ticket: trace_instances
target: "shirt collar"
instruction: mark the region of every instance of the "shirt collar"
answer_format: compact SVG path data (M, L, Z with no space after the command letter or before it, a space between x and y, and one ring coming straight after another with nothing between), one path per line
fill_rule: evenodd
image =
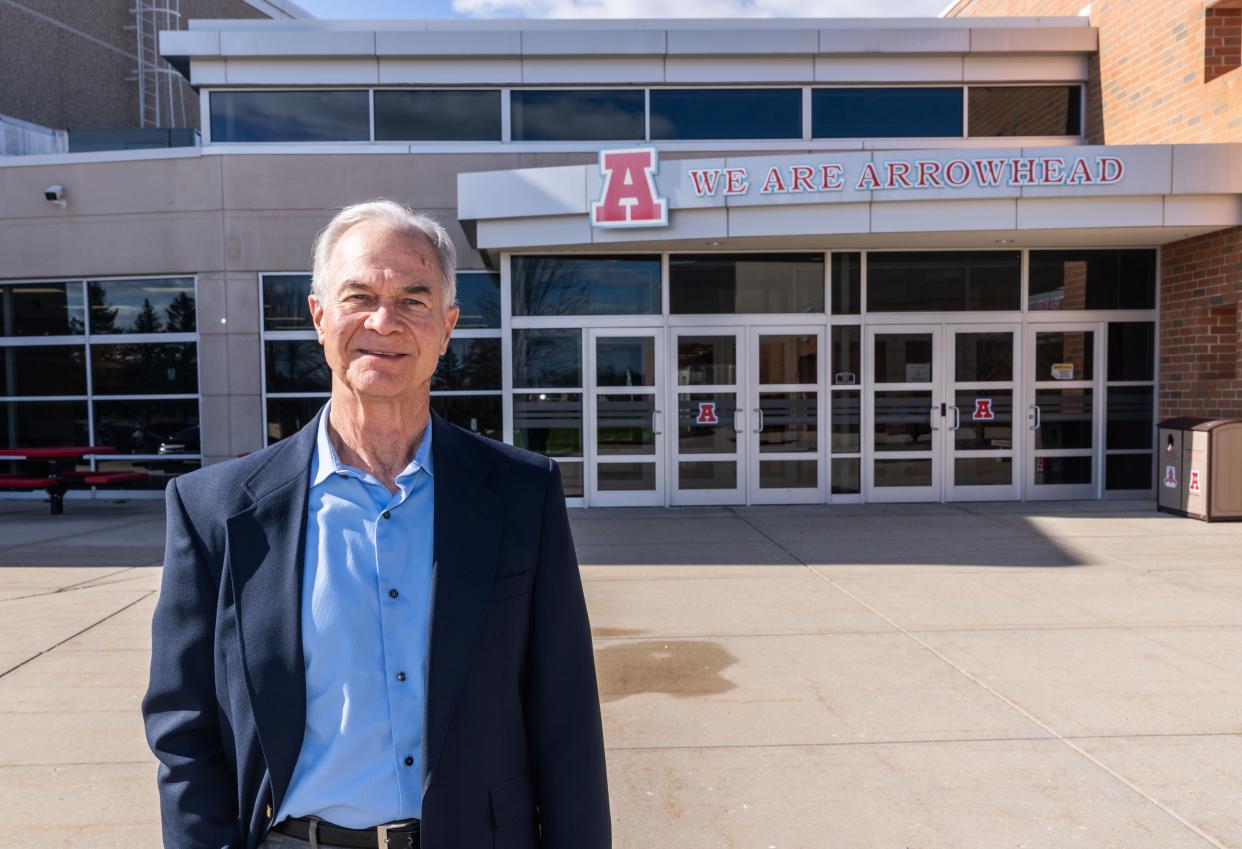
M329 436L328 430L330 407L330 400L324 407L318 423L315 452L312 464L312 474L311 487L317 486L335 474L367 480L374 480L359 469L341 463ZM414 457L406 467L397 477L398 484L414 476L421 470L434 478L433 457L431 450L433 423L429 417Z

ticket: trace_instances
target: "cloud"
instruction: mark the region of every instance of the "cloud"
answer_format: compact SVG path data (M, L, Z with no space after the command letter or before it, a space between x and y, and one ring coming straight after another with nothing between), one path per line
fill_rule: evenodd
M945 0L789 0L679 0L675 3L664 0L451 0L454 12L468 17L487 18L666 18L806 17L935 16L945 5Z

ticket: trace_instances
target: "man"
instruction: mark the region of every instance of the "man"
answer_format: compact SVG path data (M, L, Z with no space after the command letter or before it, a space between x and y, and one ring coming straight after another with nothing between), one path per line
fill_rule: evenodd
M266 450L178 478L167 487L167 546L161 594L154 618L150 685L142 704L148 741L158 760L164 844L167 849L254 849L261 846L594 849L612 844L601 726L588 622L557 466L546 458L470 434L429 411L430 380L457 321L454 248L439 224L388 200L344 208L316 239L310 311L333 378L330 402L303 430Z

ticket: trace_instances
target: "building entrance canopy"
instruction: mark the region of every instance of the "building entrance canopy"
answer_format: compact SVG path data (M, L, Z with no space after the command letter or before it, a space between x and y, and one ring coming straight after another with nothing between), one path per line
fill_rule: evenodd
M485 252L550 248L600 249L701 247L728 240L730 247L939 246L1137 244L1153 245L1242 224L1242 144L1207 145L1093 146L821 152L802 154L670 159L650 147L603 150L592 164L459 174L458 219L474 223L474 246Z

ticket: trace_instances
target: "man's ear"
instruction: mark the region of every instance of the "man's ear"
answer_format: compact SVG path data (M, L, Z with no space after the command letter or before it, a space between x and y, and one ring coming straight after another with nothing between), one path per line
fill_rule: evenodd
M447 349L453 331L460 316L460 309L457 305L453 305L445 314L445 333L441 348L440 355L443 356Z
M323 322L325 310L323 305L315 294L308 294L308 305L313 324L316 331L319 344L324 345Z

